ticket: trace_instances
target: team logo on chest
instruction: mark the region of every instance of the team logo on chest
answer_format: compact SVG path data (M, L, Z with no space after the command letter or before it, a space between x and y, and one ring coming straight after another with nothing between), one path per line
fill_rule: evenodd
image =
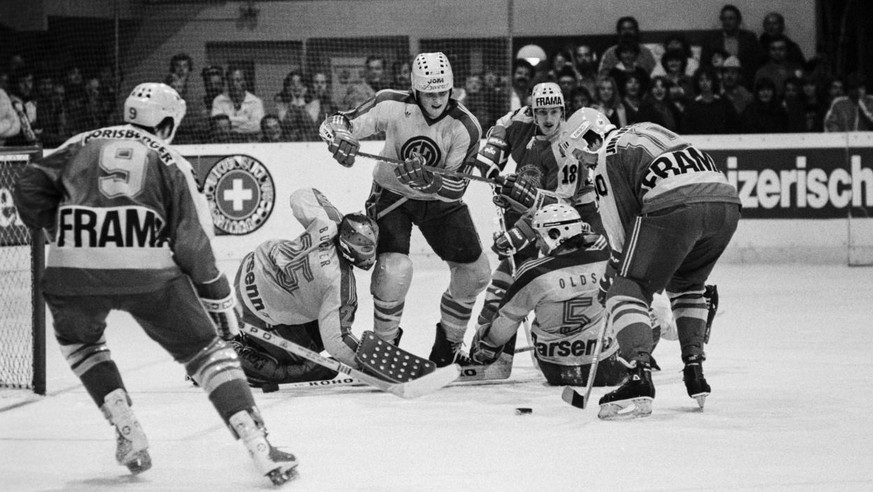
M273 179L267 169L260 161L246 155L232 155L220 160L214 164L207 174L204 183L204 192L209 202L212 217L216 228L222 233L236 235L248 234L260 228L271 214L275 199L275 191Z
M410 158L414 152L420 154L425 158L427 166L436 166L442 159L441 151L436 142L425 136L417 136L406 141L401 148L400 155L402 159Z

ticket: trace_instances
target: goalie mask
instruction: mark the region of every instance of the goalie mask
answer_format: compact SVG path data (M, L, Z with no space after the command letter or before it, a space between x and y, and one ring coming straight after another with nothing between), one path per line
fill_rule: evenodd
M378 227L375 221L363 214L355 213L344 216L338 227L337 243L339 251L346 260L361 269L368 270L374 265L376 258L376 247L378 239Z
M535 212L532 222L532 227L539 237L540 250L545 254L550 254L571 238L582 234L591 232L590 226L582 220L578 212L570 205L563 203L549 204Z
M558 84L551 82L543 82L535 85L531 92L530 105L533 115L535 123L543 134L547 136L553 135L560 127L560 123L564 119L565 109L565 104L562 92ZM551 109L560 109L559 113L555 114Z
M124 122L139 125L144 127L156 129L165 119L170 118L172 122L172 129L169 136L163 142L170 144L186 112L186 104L176 90L162 83L142 83L135 87L124 103Z
M441 52L434 53L422 53L417 56L413 62L411 73L411 84L414 91L429 93L441 92L453 89L453 74L450 62L446 56Z
M559 146L568 154L572 155L580 162L588 167L596 167L598 158L598 151L602 146L607 135L616 128L603 113L591 108L585 107L574 112L564 125Z

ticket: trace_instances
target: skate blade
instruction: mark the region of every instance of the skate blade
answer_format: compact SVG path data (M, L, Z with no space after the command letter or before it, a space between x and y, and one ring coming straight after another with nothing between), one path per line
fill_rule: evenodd
M598 418L605 420L626 420L650 416L652 412L652 398L644 397L601 404L598 414Z
M705 401L706 397L709 396L709 393L699 393L701 394L692 395L692 398L696 400L698 404L700 409L702 410L704 409Z
M284 469L278 468L268 473L267 476L275 486L278 486L293 480L297 478L299 475L297 471L297 464L295 463L292 467Z
M123 465L127 467L130 472L135 475L146 471L150 469L152 465L152 462L149 454L147 450L141 450L123 462Z

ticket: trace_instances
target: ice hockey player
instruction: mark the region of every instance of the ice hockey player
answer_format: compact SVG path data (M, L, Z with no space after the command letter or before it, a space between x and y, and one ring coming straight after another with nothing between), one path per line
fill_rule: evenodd
M14 194L17 211L27 227L46 230L50 240L47 264L41 286L54 320L54 331L63 356L115 430L117 439L116 460L136 475L152 467L147 438L131 408L132 400L105 340L106 317L113 309L129 312L148 334L178 361L205 392L232 434L244 444L259 471L277 485L291 479L298 464L294 455L278 450L267 441L264 423L233 348L226 341L238 334L239 320L234 308L235 300L227 278L218 269L211 244L213 227L205 197L198 190L191 164L169 145L186 112L185 102L175 90L161 83L144 83L135 87L124 103L124 125L98 129L74 136L48 157L29 164L20 175Z
M620 387L601 398L599 417L605 419L650 415L655 392L651 377L650 356L653 344L649 313L653 293L666 289L675 319L684 364L683 377L688 394L702 407L711 389L703 375L704 343L707 318L707 305L704 295L706 281L735 232L740 215L740 203L736 190L717 168L712 158L672 131L652 123L640 123L616 129L601 112L583 107L570 117L561 144L584 165L593 167L594 180L600 203L600 210L613 252L605 274L601 281L602 299L614 323L621 357L628 365L628 375Z
M375 264L378 227L373 220L361 213L342 215L319 190L307 188L294 191L290 199L293 214L306 230L294 240L277 239L265 241L243 258L234 282L237 296L240 300L243 321L256 327L275 332L282 337L317 352L325 350L334 358L352 367L359 368L355 355L360 342L352 333L352 325L358 305L356 283L352 266L368 270ZM268 388L281 384L329 379L336 376L336 372L244 334L233 342L251 386Z
M600 219L597 213L593 186L587 178L587 169L580 168L575 158L566 155L557 145L565 116L565 106L561 88L553 82L544 82L533 86L530 105L505 114L489 131L486 142L477 156L479 169L482 175L497 182L495 203L505 209L505 228L512 228L522 215L530 212L541 190L555 192L549 200L554 203L557 196L577 207L586 222L597 232L603 233ZM512 268L537 255L537 248L532 244L533 236L522 237L505 234L500 263L493 274L478 321L479 325L487 324L494 315L495 311L512 279ZM511 154L516 164L516 174L501 176ZM512 251L512 261L506 256Z
M597 339L600 332L600 324L605 322L604 309L597 301L598 287L609 257L609 248L605 237L592 231L590 226L582 220L575 208L564 202L545 206L536 211L529 226L536 233L536 244L544 256L539 259L532 259L522 264L501 302L493 320L478 327L471 347L470 358L477 364L492 364L503 350L503 346L514 336L520 323L531 311L535 312L532 335L539 365L549 385L586 385L594 354ZM617 358L618 346L608 331L602 350L594 382L595 386L611 386L619 383L626 371ZM526 223L531 219L523 217L519 223Z
M453 77L451 64L443 53L420 53L413 62L410 91L383 90L354 110L329 116L321 126L321 134L334 158L344 166L353 166L360 139L385 131L385 145L380 155L406 161L401 166L380 161L376 166L371 194L367 201L367 213L378 222L380 230L375 270L371 278L371 292L374 297L375 333L384 340L397 342L400 334L399 326L412 276L413 264L408 255L412 226L417 226L435 253L448 264L451 275L449 286L442 296L435 340L429 359L441 367L456 361L463 364L467 360L462 348L463 339L476 297L486 288L490 278L490 267L466 204L462 200L468 184L467 180L434 173L425 169L425 165L466 173L473 169L481 133L478 121L463 105L452 99Z

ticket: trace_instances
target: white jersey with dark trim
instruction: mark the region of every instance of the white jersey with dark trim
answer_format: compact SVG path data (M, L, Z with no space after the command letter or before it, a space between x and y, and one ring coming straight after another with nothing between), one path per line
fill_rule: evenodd
M410 91L383 90L354 110L343 113L351 122L351 133L358 138L365 138L380 132L385 132L385 146L379 154L389 158L405 160L417 152L425 158L427 165L454 171L469 173L475 160L482 132L476 117L460 103L450 97L446 110L439 118L431 119L423 112ZM375 182L384 188L406 197L419 200L457 201L461 199L469 182L463 179L444 177L442 190L437 193L423 193L400 183L394 172L397 165L379 161L373 172Z
M600 213L612 248L623 252L627 227L632 224L637 216L684 204L699 202L717 202L740 203L736 189L717 168L712 158L672 131L653 123L640 123L620 128L608 135L599 152L598 164L594 170L594 184L599 200Z

